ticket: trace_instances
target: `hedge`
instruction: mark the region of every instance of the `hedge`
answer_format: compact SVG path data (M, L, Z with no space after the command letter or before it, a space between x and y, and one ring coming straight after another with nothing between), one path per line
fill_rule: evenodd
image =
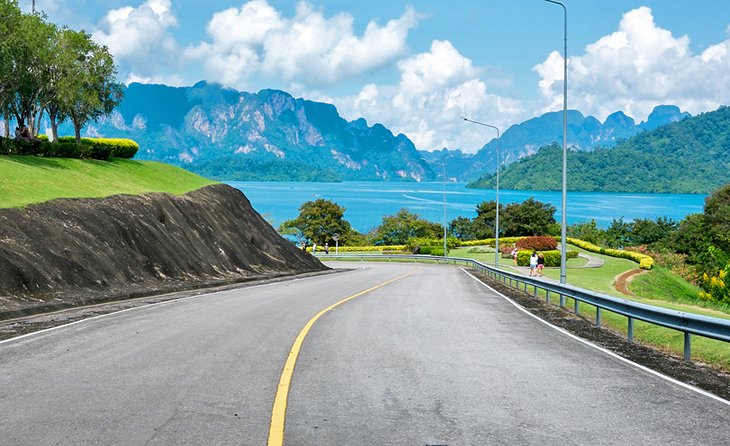
M437 256L444 256L444 250L443 245L439 246L420 246L417 254ZM448 245L447 250L448 252Z
M541 251L545 259L545 267L558 267L561 263L561 250L547 250L545 251ZM520 250L518 253L518 266L529 266L529 260L532 254L533 250ZM578 251L566 251L566 259L578 257Z
M639 268L649 270L653 267L653 258L647 255L636 252L606 248L598 246L582 240L571 238L566 238L567 242L590 252L598 253L614 257L623 258L639 263Z
M460 246L477 246L484 245L495 246L495 238L490 238L488 239L473 240L467 241L462 241ZM500 237L500 244L513 244L526 237Z
M51 143L44 135L36 139L22 140L0 138L0 155L32 155L46 157L73 158L87 158L105 160L111 157L120 158L132 158L136 153L139 147L137 143L129 139L113 138L82 138L78 145L74 137L60 137L58 142Z
M406 251L406 245L383 245L381 246L339 246L337 249L338 252L380 252L385 251L398 252L402 252ZM317 252L323 252L323 248L320 244L318 247ZM334 253L335 249L335 246L330 246L330 253ZM311 252L312 248L311 246L308 246L306 251Z

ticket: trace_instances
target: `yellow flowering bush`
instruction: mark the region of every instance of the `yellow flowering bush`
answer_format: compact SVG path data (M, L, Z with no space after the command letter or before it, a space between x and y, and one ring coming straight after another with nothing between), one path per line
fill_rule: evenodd
M710 276L706 273L703 274L702 279L703 288L708 291L701 291L699 295L701 299L713 301L726 302L730 302L730 287L727 281L728 270L730 270L730 264L724 269L719 271L716 275Z
M628 259L638 263L640 268L648 270L652 268L654 261L652 257L647 255L636 252L606 248L601 247L585 241L573 238L567 238L567 242L590 252L593 252L615 257Z
M460 246L479 246L483 245L494 246L495 244L495 238L490 238L488 239L473 240L467 241L462 241ZM500 244L513 244L520 240L526 237L500 237Z

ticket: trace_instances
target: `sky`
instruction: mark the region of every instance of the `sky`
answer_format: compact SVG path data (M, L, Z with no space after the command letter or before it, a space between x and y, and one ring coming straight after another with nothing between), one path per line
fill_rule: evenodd
M563 9L544 0L364 1L326 0L291 1L267 0L36 0L36 9L44 11L52 22L91 33L96 41L108 46L117 63L120 81L189 86L202 79L250 93L269 88L285 90L295 97L333 103L346 120L364 117L370 125L381 123L396 133L406 134L420 150L433 150L445 147L473 154L496 135L494 129L464 122L461 116L493 125L504 132L508 127L549 111L563 110ZM640 123L657 105L672 104L695 115L730 103L730 10L724 0L564 0L568 13L568 107L603 120L613 112L622 111ZM24 10L30 10L32 0L18 0Z

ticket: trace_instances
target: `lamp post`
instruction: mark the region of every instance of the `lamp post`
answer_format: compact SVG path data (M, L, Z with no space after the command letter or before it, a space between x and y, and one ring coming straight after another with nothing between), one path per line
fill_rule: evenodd
M495 126L476 121L471 120L465 117L462 117L463 120L469 122L495 129L497 133L497 157L496 180L496 207L495 230L495 267L499 269L499 259L500 255L499 246L499 190L500 168L501 163L500 148L500 130Z
M567 200L567 9L563 3L553 0L544 0L546 1L561 6L564 12L564 50L563 54L564 64L563 101L563 155L562 178L562 189L561 244L561 260L560 283L566 284L566 218L567 208L566 204Z
M438 164L443 167L443 227L444 231L443 236L443 256L446 257L447 253L447 244L446 240L447 236L446 215L446 162L429 161L424 158L420 158L427 163Z

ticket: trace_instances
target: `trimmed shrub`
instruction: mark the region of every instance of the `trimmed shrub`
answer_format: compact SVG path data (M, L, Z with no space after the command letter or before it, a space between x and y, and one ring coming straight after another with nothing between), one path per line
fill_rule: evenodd
M461 241L461 246L478 246L482 245L493 246L495 245L495 238L488 238L490 239L485 239L465 241ZM506 244L515 244L516 242L525 237L500 237L500 248Z
M109 155L106 157L127 158L132 158L138 150L139 146L135 141L129 139L117 138L82 138L81 140L82 144L86 143L91 145L91 156L94 157L93 154L101 154L101 156L108 151ZM75 137L64 136L66 137L59 137L59 143L68 142L75 142ZM105 158L95 158L98 159L107 159Z
M124 158L132 158L136 153L138 149L137 143L131 140L115 138L82 138L78 145L74 137L60 137L58 142L49 142L45 135L40 135L37 139L19 140L2 138L0 145L0 154L9 155L33 155L47 157L78 158L89 158L105 160L111 157Z
M544 236L531 236L520 239L516 243L517 249L531 250L542 251L555 250L557 247L557 242L554 237Z
M628 259L638 263L640 268L650 270L653 266L654 261L653 258L647 255L636 252L600 247L591 243L580 240L579 239L567 238L567 242L590 252L593 252L615 257Z

